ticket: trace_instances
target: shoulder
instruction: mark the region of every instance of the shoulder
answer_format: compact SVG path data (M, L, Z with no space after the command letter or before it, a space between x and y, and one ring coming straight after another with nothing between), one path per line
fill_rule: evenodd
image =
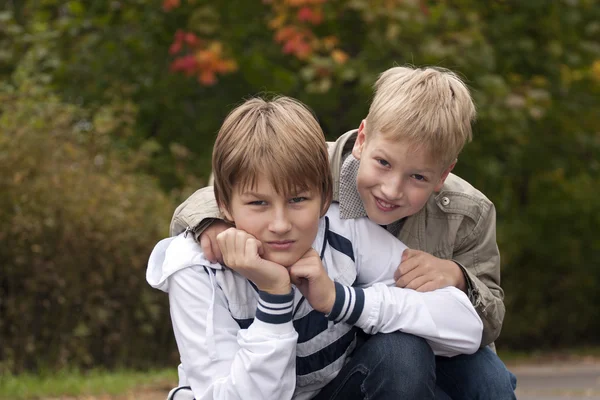
M367 217L342 219L340 215L340 210L339 203L332 202L325 216L328 218L329 224L329 230L345 236L353 237L356 231L367 236L372 233L376 232L378 233L382 231L387 232Z
M155 247L150 256L146 273L147 282L153 287L165 291L169 291L169 278L173 276L194 275L205 267L216 269L222 269L220 264L212 263L206 259L199 244L197 244L191 235L180 234L180 235L161 240Z
M429 202L430 211L443 214L447 216L458 215L470 218L477 223L481 218L489 213L494 207L492 202L480 191L473 187L470 183L456 175L451 173L446 180L440 192L433 195Z

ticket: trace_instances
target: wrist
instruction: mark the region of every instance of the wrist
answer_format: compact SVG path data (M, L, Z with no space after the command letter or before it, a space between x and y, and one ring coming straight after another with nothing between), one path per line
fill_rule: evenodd
M453 261L449 260L452 266L454 273L454 286L466 293L467 291L467 284L465 274L463 271L461 266L457 263Z
M268 293L272 295L286 295L290 293L291 291L291 285L288 281L287 283L282 283L281 285L277 285L272 287L262 288L259 287L259 290L263 292Z
M336 289L335 284L332 280L331 282L329 294L327 297L327 301L325 302L324 309L321 311L325 314L330 314L334 306L336 298Z

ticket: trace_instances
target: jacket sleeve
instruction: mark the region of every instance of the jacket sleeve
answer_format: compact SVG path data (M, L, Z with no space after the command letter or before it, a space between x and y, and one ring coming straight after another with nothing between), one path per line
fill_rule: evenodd
M400 330L426 339L436 355L449 356L474 353L479 349L483 325L473 306L465 294L457 288L449 287L426 293L395 287L393 275L400 263L402 254L407 247L391 234L365 218L351 220L354 226L352 230L353 242L360 245L355 251L358 275L355 287L346 287L336 282L336 304L330 314L330 319L339 320L340 316L371 334L380 332L387 333Z
M350 287L336 282L336 297L334 306L327 318L336 322L344 322L359 327L369 334L402 331L426 339L435 354L448 357L463 354L472 354L478 350L483 326L481 321L465 294L455 287L448 287L430 292L422 293L413 290L387 286L381 283L377 283L368 288Z
M496 215L494 205L490 203L489 208L485 209L475 227L464 235L462 240L455 248L453 259L461 268L465 276L468 296L482 320L484 325L481 346L486 346L494 342L500 334L505 313L504 294L500 284L500 256L496 241Z
M201 233L205 229L216 219L223 219L215 199L213 186L207 186L196 191L181 204L176 209L173 215L170 226L170 235L175 236L189 229L193 230L196 241Z
M196 399L246 399L250 398L273 399L291 399L295 388L295 355L297 336L292 324L293 295L275 296L261 292L256 317L248 329L241 329L229 312L224 294L214 282L214 276L202 267L189 267L174 273L169 279L169 300L173 328L186 378Z

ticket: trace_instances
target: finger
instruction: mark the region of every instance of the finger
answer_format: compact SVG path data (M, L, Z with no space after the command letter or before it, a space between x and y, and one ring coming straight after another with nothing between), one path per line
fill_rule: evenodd
M403 262L419 254L420 252L420 251L408 248L404 250L401 258L401 262Z
M217 235L217 243L221 252L223 257L223 261L229 266L233 264L234 248L233 246L235 238L235 228L231 228Z
M440 285L438 284L434 281L429 281L427 282L416 289L419 292L428 292L436 290L440 288Z
M424 285L431 280L428 276L418 276L407 284L404 288L416 290L418 288Z
M401 268L399 267L402 265L399 265L396 270L395 270L393 275L394 281L398 281L402 276Z
M256 239L257 247L257 251L259 256L262 257L264 254L264 248L262 242Z
M411 281L412 283L412 281L420 276L426 275L425 274L422 268L415 268L405 274L401 275L397 282L398 287L407 287Z
M235 251L236 256L241 257L241 259L244 259L246 255L245 253L246 247L246 242L248 238L248 236L245 232L240 230L236 230L235 238L233 244Z
M259 241L253 238L249 237L245 239L245 244L244 255L246 260L250 260L259 258L258 244L260 243Z
M216 257L213 250L212 244L210 238L206 233L202 233L200 237L200 244L205 257L208 261L212 262L216 262Z
M216 260L216 262L222 263L223 261L223 255L218 245L215 240L214 242L211 242L211 244L213 251L214 256Z
M405 275L409 273L420 265L420 258L415 257L411 257L401 262L398 268L400 275Z

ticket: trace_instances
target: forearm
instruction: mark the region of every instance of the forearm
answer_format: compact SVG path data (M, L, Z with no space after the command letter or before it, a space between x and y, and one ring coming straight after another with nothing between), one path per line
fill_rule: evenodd
M487 276L482 276L481 278L465 268L465 279L467 283L467 293L471 302L475 308L483 323L483 333L481 345L483 347L492 343L499 337L503 323L505 312L505 306L503 301L504 295L502 288L492 279Z
M425 338L430 344L436 355L450 356L474 353L479 347L482 330L482 323L466 296L456 288L446 288L426 293L421 293L408 289L403 289L377 284L365 289L346 287L336 283L336 301L329 318L336 321L344 321L359 327L369 334L401 331Z
M214 190L212 186L207 186L196 191L181 204L176 209L173 215L170 226L170 235L175 236L189 229L193 229L196 238L214 219L221 219L222 217L214 196Z
M501 267L499 250L496 241L495 209L492 204L488 211L484 213L478 224L460 242L460 246L456 248L452 258L462 268L467 286L467 295L484 323L484 329L481 346L486 346L496 340L500 333L505 313L505 307L503 302L504 294L500 284Z
M291 320L283 324L276 330L269 324L257 319L247 330L239 331L237 341L240 347L235 354L227 371L220 372L218 366L201 363L185 370L196 399L244 399L248 398L281 399L291 399L295 389L296 372L295 367L295 350L297 342L297 335L293 328ZM218 360L212 363L220 363Z
M169 296L173 327L185 375L196 399L240 399L247 398L290 399L295 389L295 356L297 336L292 323L293 294L276 296L261 293L255 319L247 330L242 330L228 311L228 306L220 294L210 292L214 289L208 277L198 274L187 273L177 277L177 281L171 281Z

